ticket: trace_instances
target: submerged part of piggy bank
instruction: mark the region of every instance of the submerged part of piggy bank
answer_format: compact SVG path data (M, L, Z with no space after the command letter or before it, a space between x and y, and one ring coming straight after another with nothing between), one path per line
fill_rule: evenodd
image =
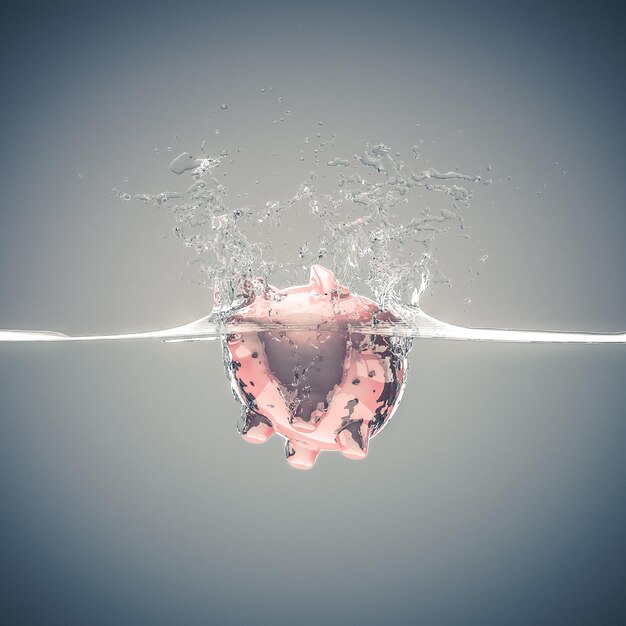
M224 340L225 362L234 393L244 406L238 429L245 440L261 444L275 433L284 437L287 460L296 469L312 468L320 451L338 451L350 459L362 459L367 455L370 438L379 432L390 419L400 400L405 380L410 339L376 333L376 324L398 322L397 318L371 300L354 294L337 283L333 274L324 267L313 265L309 284L280 290L269 287L259 295L252 295L226 320L229 331Z

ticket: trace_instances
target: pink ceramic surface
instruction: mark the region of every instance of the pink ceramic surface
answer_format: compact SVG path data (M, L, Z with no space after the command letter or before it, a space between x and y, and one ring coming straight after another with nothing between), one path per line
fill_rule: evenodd
M349 332L348 323L370 325L376 320L394 321L393 315L380 309L373 301L350 293L348 289L337 284L332 272L315 264L311 269L310 284L282 290L268 289L263 295L254 297L228 319L230 327L242 324L255 324L255 331L231 332L225 339L225 354L234 393L245 407L239 429L245 440L260 444L276 433L286 438L286 458L293 467L306 470L312 467L320 451L334 450L351 459L362 459L367 455L369 439L387 423L400 400L406 371L406 351L400 351L397 338L373 334L370 330Z

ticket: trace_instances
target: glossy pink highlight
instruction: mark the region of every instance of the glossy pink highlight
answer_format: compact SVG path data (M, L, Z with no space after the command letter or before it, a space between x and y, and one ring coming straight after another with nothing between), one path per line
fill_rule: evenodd
M310 470L320 451L338 451L350 459L363 459L367 454L371 437L381 430L391 417L400 400L405 380L407 340L374 334L377 321L393 322L398 320L390 312L384 311L372 300L356 295L337 283L332 272L315 264L311 269L309 284L281 290L269 288L260 296L253 296L226 321L230 329L242 324L242 333L229 332L224 343L227 367L234 393L244 406L239 430L245 440L254 443L263 443L276 432L286 439L285 452L291 467ZM366 327L356 331L350 325Z

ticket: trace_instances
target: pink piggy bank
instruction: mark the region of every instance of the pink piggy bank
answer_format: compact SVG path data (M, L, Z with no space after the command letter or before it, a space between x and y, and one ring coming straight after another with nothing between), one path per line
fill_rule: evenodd
M276 432L284 437L287 460L296 469L311 469L320 451L338 451L350 459L362 459L367 455L370 438L380 431L389 420L400 400L405 380L409 340L374 333L376 323L399 321L389 312L383 311L371 300L355 295L337 283L332 272L322 266L312 265L309 284L281 290L269 288L260 296L252 296L227 320L228 334L224 342L225 359L234 394L245 407L238 431L248 442L263 443Z

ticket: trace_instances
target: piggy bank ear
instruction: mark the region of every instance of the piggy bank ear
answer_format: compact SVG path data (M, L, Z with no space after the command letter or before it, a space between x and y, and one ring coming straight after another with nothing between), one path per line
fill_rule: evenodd
M329 293L334 290L337 289L338 285L333 273L325 267L318 265L312 265L310 272L310 283L313 288L320 293Z

